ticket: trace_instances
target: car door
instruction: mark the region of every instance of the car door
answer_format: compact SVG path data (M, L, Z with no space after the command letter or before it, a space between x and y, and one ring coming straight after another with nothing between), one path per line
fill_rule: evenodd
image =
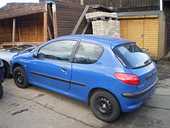
M99 45L94 43L82 42L81 42L73 60L72 69L72 73L71 88L70 90L72 95L73 93L74 97L76 97L80 98L84 97L85 98L87 95L88 89L90 89L93 85L97 85L96 81L97 82L100 82L100 78L98 76L98 72L102 69L101 65L102 66L100 62L98 62L98 61L101 56L103 52L103 47Z
M76 41L65 40L63 41L57 41L53 42L41 47L38 51L36 57L33 57L29 65L28 66L29 76L29 80L32 84L46 88L50 90L57 91L64 91L68 90L70 86L70 82L72 69L71 70L72 65L70 62L70 60L72 56L72 54L77 43Z

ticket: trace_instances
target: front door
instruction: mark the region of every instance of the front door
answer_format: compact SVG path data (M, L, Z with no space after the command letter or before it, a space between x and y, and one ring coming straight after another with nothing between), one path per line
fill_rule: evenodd
M67 41L58 41L50 43L40 48L38 52L37 57L33 57L30 63L28 68L29 74L29 80L32 84L45 88L55 91L63 91L68 90L70 86L70 82L72 69L71 70L72 65L70 62L71 57L73 52L76 45L76 41L71 41L65 40Z

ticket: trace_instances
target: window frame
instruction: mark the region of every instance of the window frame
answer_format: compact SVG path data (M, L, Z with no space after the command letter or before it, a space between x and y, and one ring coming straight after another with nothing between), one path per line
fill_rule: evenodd
M59 42L68 41L72 41L76 43L75 46L74 46L69 59L68 61L66 60L62 60L54 59L46 58L46 59L58 61L69 62L71 63L74 57L76 50L79 45L79 41L78 40L66 39L62 39L60 40L54 40L49 42L45 44L40 46L37 51L37 55L39 55L40 50L44 47L50 44ZM39 58L39 57L38 56L38 58Z
M104 52L104 47L103 46L96 43L92 43L85 41L79 41L78 44L78 46L75 51L74 56L72 59L72 63L77 64L81 64L82 65L83 64L88 65L98 63L96 62L100 59ZM76 55L78 52L80 48L81 44L92 44L100 47L102 50L100 54L100 55L95 62L87 64L83 63L80 63L74 62Z

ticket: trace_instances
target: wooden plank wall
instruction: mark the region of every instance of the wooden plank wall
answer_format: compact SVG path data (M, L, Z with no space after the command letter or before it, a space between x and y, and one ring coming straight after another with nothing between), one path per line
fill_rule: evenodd
M128 11L143 10L155 10L159 9L159 4L160 4L159 0L84 0L84 4L86 5L87 4L98 4L108 6L112 6L115 11Z
M8 20L0 20L0 42L9 42L10 41L11 43L12 39L12 20L6 19Z
M79 5L75 5L75 4L70 2L69 4L67 3L56 3L56 10L57 20L57 24L58 36L71 34L71 33L73 30L78 20L82 13L84 8L83 8Z
M164 5L164 10L166 18L166 39L167 45L166 43L167 47L167 51L166 51L167 53L170 49L170 2L168 1L169 2L165 2Z
M44 37L43 36L43 13L38 13L40 14L36 14L20 17L16 19L16 42L43 42Z
M16 44L20 42L42 42L44 41L44 37L43 26L44 25L43 20L43 13L36 13L38 14L24 15L26 16L15 17L16 21L16 27L15 40ZM58 36L71 34L84 8L77 4L76 6L74 3L69 4L64 2L57 2L56 7L56 23L57 28L56 28ZM8 45L13 44L12 41L12 24L13 18L11 18L7 20L0 20L0 43L7 42ZM47 18L49 19L49 14ZM52 31L51 31L52 33L54 32Z
M154 59L158 59L162 56L159 56L159 49L158 51L159 45L159 35L160 31L159 26L159 20L158 16L157 18L152 17L154 18L149 17L143 18L142 17L137 19L138 18L134 19L129 17L129 19L122 19L120 20L121 32L121 37L136 42L139 47L148 49L152 57L156 58Z

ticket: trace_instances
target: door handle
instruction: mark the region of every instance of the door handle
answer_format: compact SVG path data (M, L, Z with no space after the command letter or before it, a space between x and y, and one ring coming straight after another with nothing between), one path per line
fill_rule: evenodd
M61 71L64 73L66 73L67 72L67 68L65 67L60 67Z

